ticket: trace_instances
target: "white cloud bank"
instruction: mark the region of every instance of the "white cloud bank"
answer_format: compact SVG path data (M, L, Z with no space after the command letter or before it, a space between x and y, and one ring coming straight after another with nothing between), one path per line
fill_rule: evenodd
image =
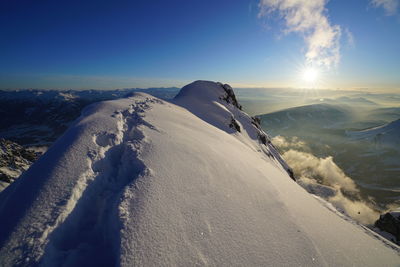
M273 144L286 151L282 155L284 159L293 170L299 184L309 192L325 199L334 205L338 210L342 211L354 219L363 224L373 224L379 217L379 213L369 204L362 200L360 196L360 192L353 180L349 177L337 166L332 157L319 158L309 153L296 150L295 149L307 150L307 145L296 137L289 139L281 136L277 136L272 139Z
M302 35L307 45L307 51L305 55L308 64L312 65L316 65L329 68L338 64L340 60L340 42L341 30L340 26L331 24L327 15L326 6L328 0L260 0L259 6L260 8L259 17L270 16L277 13L285 22L286 29L284 31L285 33L296 32Z
M298 137L294 137L290 139L279 135L272 138L272 143L280 148L298 148L296 149L302 148L306 148L306 143L298 139Z
M400 5L400 0L372 0L371 3L373 5L376 7L380 7L383 8L388 16L395 15Z

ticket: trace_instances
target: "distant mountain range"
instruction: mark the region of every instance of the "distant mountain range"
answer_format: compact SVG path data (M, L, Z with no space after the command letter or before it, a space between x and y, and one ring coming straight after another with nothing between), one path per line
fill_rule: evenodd
M343 97L333 98L335 99L329 98L320 98L319 101L322 102L334 104L344 104L362 106L378 106L378 104L366 98L362 97L355 97L341 96Z
M312 128L318 129L329 128L339 128L352 120L351 114L348 108L341 106L323 103L321 104L315 104L291 108L267 114L259 115L263 127L269 129L269 132L275 134L282 134L285 132L295 132L298 130L306 130L310 133L309 129Z

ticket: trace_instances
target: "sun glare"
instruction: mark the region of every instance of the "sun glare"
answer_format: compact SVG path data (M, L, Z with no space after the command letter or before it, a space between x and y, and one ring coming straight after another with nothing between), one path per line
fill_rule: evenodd
M303 71L302 76L303 80L308 83L315 83L317 81L318 77L318 71L316 69L312 68L307 68Z

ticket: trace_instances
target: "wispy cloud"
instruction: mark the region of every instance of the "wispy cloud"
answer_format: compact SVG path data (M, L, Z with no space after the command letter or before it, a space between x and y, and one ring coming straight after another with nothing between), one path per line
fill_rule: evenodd
M400 0L371 0L371 4L375 6L375 7L379 7L383 8L388 16L395 15L400 5Z
M344 29L346 30L344 30L347 41L347 43L350 48L354 48L355 46L355 40L354 36L351 31L347 28Z
M321 66L329 68L338 64L340 60L340 44L341 28L337 25L332 25L327 15L326 5L329 0L260 0L259 7L259 17L269 17L277 15L284 20L285 24L284 34L294 32L302 35L307 45L307 49L305 56L308 64Z
M271 141L273 142L273 144L281 148L290 148L303 149L307 147L305 142L302 141L298 139L298 137L286 138L282 136L278 135L278 136L273 137Z

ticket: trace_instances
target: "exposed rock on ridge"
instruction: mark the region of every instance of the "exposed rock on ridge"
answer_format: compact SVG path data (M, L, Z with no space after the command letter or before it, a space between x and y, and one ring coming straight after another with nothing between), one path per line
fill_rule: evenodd
M0 140L0 181L2 184L2 188L13 182L26 170L27 170L32 163L37 159L39 155L32 151L28 150L16 143L2 138ZM0 186L0 191L2 189Z

